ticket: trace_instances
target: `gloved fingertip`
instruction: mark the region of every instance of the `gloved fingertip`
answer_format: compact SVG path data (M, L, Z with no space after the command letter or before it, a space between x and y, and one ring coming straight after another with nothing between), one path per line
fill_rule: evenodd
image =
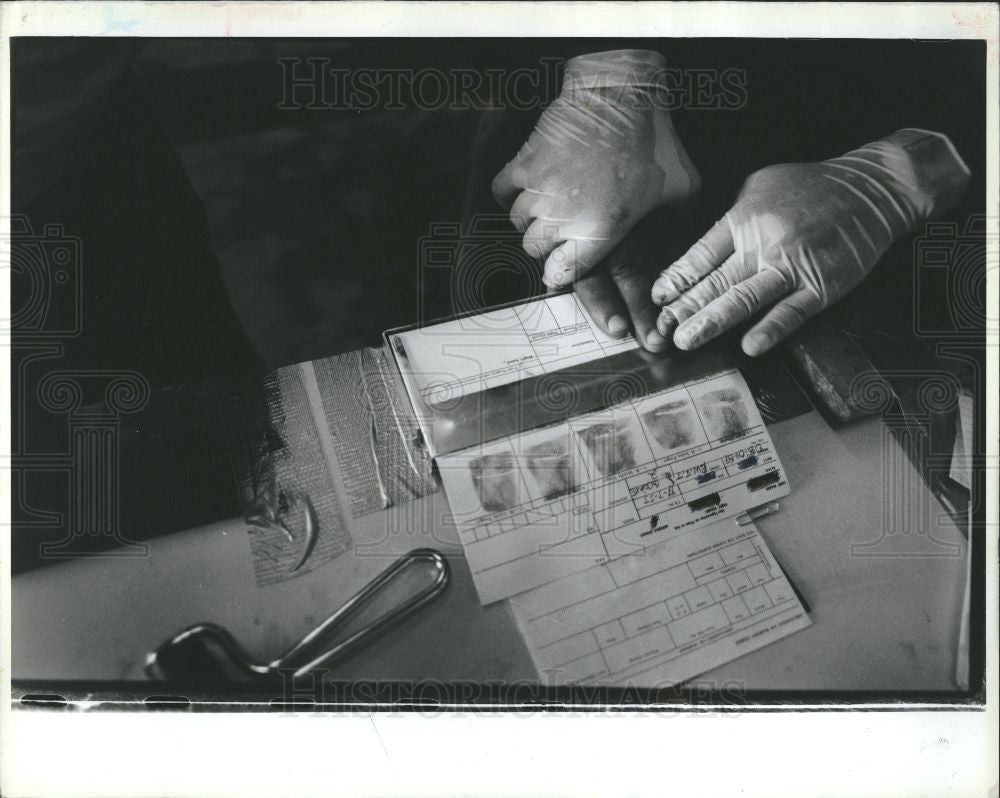
M780 339L780 336L769 330L752 330L743 336L743 351L752 357L756 357L770 351L775 347Z
M628 332L628 325L625 319L619 315L614 315L607 320L607 328L610 335L617 338L624 337Z
M742 349L748 356L755 357L765 353L774 347L777 342L776 338L766 331L752 330L744 336L742 343Z
M688 351L695 348L690 336L686 334L679 334L675 333L673 337L673 343L675 347L681 350Z
M686 321L677 328L674 335L674 343L679 349L690 350L695 349L707 341L715 337L718 331L718 325L714 319L703 317L699 314Z

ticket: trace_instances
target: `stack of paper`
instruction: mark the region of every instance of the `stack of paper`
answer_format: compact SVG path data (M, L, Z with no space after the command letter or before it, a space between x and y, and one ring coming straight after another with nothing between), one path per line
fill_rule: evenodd
M436 457L436 462L482 604L508 598L540 674L548 682L656 686L674 684L810 625L808 616L754 526L736 526L735 516L790 492L788 482L749 389L738 371L731 369L705 375L632 399L541 427L525 429ZM457 351L469 319L406 341L406 364L420 363L440 375L442 353ZM423 401L429 401L422 373L403 374L409 385L424 386ZM594 326L584 314L586 324L575 327L577 338ZM458 376L464 389L476 381L465 373ZM510 314L523 332L523 312ZM491 367L504 359L494 351Z

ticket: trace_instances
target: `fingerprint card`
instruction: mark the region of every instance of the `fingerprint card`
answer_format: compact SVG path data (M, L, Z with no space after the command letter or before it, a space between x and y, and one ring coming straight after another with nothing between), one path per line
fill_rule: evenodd
M790 489L759 411L740 372L729 369L596 412L572 417L556 425L528 431L437 458L438 467L482 603L489 603L637 552L657 543L744 512L788 493Z

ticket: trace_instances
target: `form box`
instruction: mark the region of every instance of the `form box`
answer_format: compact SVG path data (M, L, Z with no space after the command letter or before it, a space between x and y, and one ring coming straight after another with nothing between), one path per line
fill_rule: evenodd
M767 568L762 562L746 569L746 573L749 580L753 585L761 585L771 580L771 576Z
M733 593L739 593L749 589L751 586L745 571L738 571L727 576L727 580Z
M787 580L783 576L765 585L764 588L772 602L775 605L795 600L795 594Z
M715 601L720 602L732 596L733 594L728 582L725 578L720 578L708 583L707 586Z
M582 600L558 610L532 620L530 634L537 645L544 645L550 641L584 629L590 629L610 622L623 615L623 608L635 602L636 584L627 584L622 587ZM655 596L670 595L696 586L686 568L682 566L654 576L640 588ZM680 611L687 615L688 609L682 594L669 601L678 603ZM608 571L603 567L594 571ZM608 564L613 566L619 560ZM674 608L670 606L671 613Z
M652 628L661 625L670 620L670 616L664 603L662 602L630 614L624 617L621 624L629 637L635 636Z
M750 612L746 604L740 596L734 596L722 602L722 606L724 610L731 622L735 623L750 617Z
M713 597L707 588L703 586L689 591L685 595L689 607L694 611L700 610L714 603Z
M683 618L671 622L668 627L672 637L678 645L683 645L711 632L721 630L730 626L730 622L724 610L717 604Z
M546 661L550 666L560 666L580 658L584 655L598 650L597 642L592 631L583 632L555 642L541 649Z
M723 561L727 565L731 565L737 562L753 557L756 553L750 541L744 541L725 547L720 553Z
M609 675L603 655L598 651L558 667L549 669L547 676L554 683L592 683Z
M758 586L746 591L742 594L742 598L751 612L755 614L769 609L773 606L764 587Z
M615 620L599 626L593 630L598 643L602 647L606 647L623 641L626 637L626 632L621 621Z
M724 566L724 562L718 553L712 553L698 558L691 561L689 565L694 576L698 578L722 569Z
M644 633L638 637L602 650L604 657L613 674L619 672L671 651L676 647L671 635L666 626L659 626Z
M684 617L690 614L690 610L684 596L680 595L668 599L666 603L672 618L676 619Z

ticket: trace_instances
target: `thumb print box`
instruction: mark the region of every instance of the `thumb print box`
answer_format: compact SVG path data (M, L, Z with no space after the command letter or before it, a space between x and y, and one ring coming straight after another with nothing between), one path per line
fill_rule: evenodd
M517 478L513 455L507 452L501 452L474 459L469 464L470 473L482 507L486 512L497 512L512 508L518 504Z
M635 451L631 426L628 419L616 419L616 420L592 425L577 433L587 448L592 459L602 475L608 476L636 466Z
M742 436L750 426L749 415L744 396L739 390L726 388L707 392L700 397L698 405L711 439L725 442Z
M558 440L550 440L531 446L527 451L529 471L534 478L545 500L550 500L569 493L575 488L575 481L571 457L566 441Z
M672 450L690 446L695 439L698 422L691 405L687 400L665 402L642 414L642 419L646 428L660 446L667 450Z

